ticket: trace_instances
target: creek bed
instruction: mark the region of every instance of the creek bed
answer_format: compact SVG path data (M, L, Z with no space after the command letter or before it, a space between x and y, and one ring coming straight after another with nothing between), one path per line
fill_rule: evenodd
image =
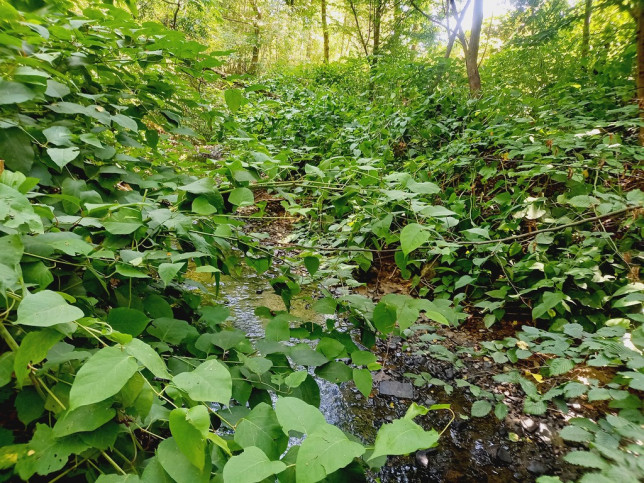
M373 444L377 430L381 425L403 416L412 401L425 405L449 403L457 416L440 439L438 447L407 456L389 458L387 464L376 472L367 472L367 481L398 482L520 482L533 481L541 474L559 474L566 478L575 478L574 472L567 464L563 466L551 439L521 427L522 419L516 419L514 427L507 419L499 422L493 415L483 418L463 419L457 415L467 415L474 399L468 391L457 388L448 396L441 387L413 388L413 398L400 398L390 394L380 394L385 385L396 387L396 381L408 384L402 373L424 371L452 383L456 376L475 377L477 369L489 373L489 367L475 363L470 372L463 370L455 374L451 364L410 354L399 339L395 338L379 343L375 350L378 359L383 361L383 371L375 374L373 395L367 399L357 391L352 383L337 385L316 377L320 390L320 409L328 422L358 437L366 444ZM273 291L265 277L246 272L241 278L222 277L217 294L213 281L199 276L195 277L208 289L214 301L229 307L234 327L246 332L252 338L262 338L264 334L264 321L254 313L256 307L265 306L272 310L284 310L283 301ZM305 289L293 302L291 313L298 318L320 323L327 319L309 308L312 291ZM448 411L436 411L415 420L427 429L434 428L439 432L447 425L451 417ZM520 441L511 442L508 435L515 431L519 433ZM553 431L545 424L551 437Z

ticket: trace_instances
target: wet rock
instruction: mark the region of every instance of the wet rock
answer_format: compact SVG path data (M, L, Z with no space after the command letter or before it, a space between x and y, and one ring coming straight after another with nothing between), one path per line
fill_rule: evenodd
M262 294L263 292L263 290L262 289L258 289L254 292L257 294Z
M447 380L452 380L454 377L455 373L453 369L454 368L448 367L450 368L445 369L444 373Z
M392 396L405 399L414 399L414 390L412 384L408 383L402 383L395 381L381 381L379 387L379 391L381 395L385 395Z
M539 426L538 425L533 419L529 418L525 418L521 420L521 425L524 430L529 433L532 433L536 431Z
M501 462L503 463L510 464L513 462L513 458L511 454L507 448L503 447L499 447L496 453L496 459Z
M415 457L416 465L420 467L428 467L429 465L431 455L437 451L437 448L429 448L429 449L417 451Z
M538 461L533 461L528 464L527 468L528 472L529 472L534 475L541 475L547 472L547 468L546 467L542 462Z
M555 436L553 432L550 427L546 424L544 423L540 423L538 427L538 433L542 439L546 442L551 442L554 436Z
M428 407L432 406L432 405L436 404L436 400L435 400L431 398L426 398L424 401L424 405Z

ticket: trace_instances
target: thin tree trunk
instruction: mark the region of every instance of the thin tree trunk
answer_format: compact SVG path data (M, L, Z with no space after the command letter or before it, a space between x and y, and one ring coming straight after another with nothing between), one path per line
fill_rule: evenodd
M171 28L174 30L176 30L177 26L177 19L179 11L181 7L181 2L177 0L176 9L174 10L172 24Z
M362 32L359 21L357 11L354 4L353 0L348 0L352 11L356 26L356 29L358 33L359 39L364 51L366 57L368 58L369 54L368 47Z
M384 8L384 2L387 0L377 0L375 3L374 16L373 25L374 31L372 55L374 64L377 62L377 56L379 52L380 47L381 27L381 21Z
M260 10L255 1L253 1L252 5L255 12L255 17L253 23L254 38L253 40L252 55L251 64L248 71L252 74L256 74L258 70L260 49L261 31L260 26L262 15Z
M640 113L640 118L641 124L639 132L639 139L640 145L644 146L644 6L639 6L636 11L637 19L637 94Z
M483 16L483 0L475 0L473 8L473 18L470 39L465 52L468 80L471 94L475 96L479 94L481 89L481 84L478 65L478 57Z
M589 54L590 38L590 27L592 7L592 0L585 0L585 4L584 19L582 41L581 55L583 59L587 58Z
M323 39L323 43L324 63L327 64L329 63L329 34L327 20L327 5L326 0L321 0L321 9L322 23Z

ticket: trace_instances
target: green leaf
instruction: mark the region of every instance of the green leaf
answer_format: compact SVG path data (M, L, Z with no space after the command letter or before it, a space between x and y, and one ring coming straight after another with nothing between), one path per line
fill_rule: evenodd
M564 374L568 372L574 368L574 363L569 359L563 358L551 359L553 360L548 361L549 371L550 376L558 376Z
M179 449L190 462L202 472L205 464L205 457L206 441L201 431L194 426L191 422L187 420L188 410L184 408L176 408L170 412L169 419L170 430L175 441Z
M423 245L429 240L430 236L423 226L416 223L412 223L405 226L400 233L400 242L402 251L406 256L413 251Z
M184 267L185 263L162 263L159 265L158 272L160 277L165 287L171 282L183 267Z
M134 131L138 131L138 127L136 121L129 117L122 114L116 114L112 116L112 121L125 128Z
M125 307L118 307L110 310L107 319L107 323L116 331L136 337L144 331L151 319L142 312L138 310Z
M394 331L397 318L397 312L396 307L385 302L380 301L376 306L373 313L373 322L375 327L383 334L388 334Z
M228 107L233 113L237 111L241 106L244 99L241 89L229 89L224 92L225 101Z
M408 454L419 449L424 449L432 447L437 444L440 435L434 430L426 431L416 423L409 419L398 419L392 423L383 425L379 430L376 437L375 447L369 461L385 455L399 455Z
M316 375L326 380L337 384L351 380L353 375L351 368L342 362L336 361L332 361L315 369Z
M350 464L354 459L364 454L365 449L361 444L350 441L342 431L334 426L325 423L319 426L304 440L298 452L296 460L296 473L297 483L313 483L323 479L337 470Z
M203 469L201 471L195 466L190 461L179 448L174 438L170 437L160 443L157 449L157 457L158 461L166 472L171 476L176 483L208 483L210 479L211 467L210 457L205 458Z
M197 401L218 402L225 405L228 405L232 396L232 381L230 373L224 365L215 360L207 360L191 372L186 372L179 374L171 380L178 388L187 393L192 400Z
M75 147L70 147L68 148L48 148L47 152L50 157L55 164L62 168L70 162L77 158L80 153L79 148Z
M162 317L154 320L150 326L146 330L149 334L154 336L163 341L174 345L178 345L187 338L191 336L196 338L198 334L196 329L185 321L166 317Z
M377 361L376 355L369 351L356 351L351 353L351 357L352 361L355 365L368 365L373 363Z
M288 443L288 438L284 433L275 412L272 407L265 403L260 403L247 415L238 422L235 429L234 441L243 448L256 447L260 449L266 454L269 459L274 460L279 459L280 455L285 451Z
M310 275L314 275L318 270L320 265L320 261L318 257L308 256L304 258L304 263L306 268Z
M593 452L587 451L572 451L564 456L564 460L572 464L589 468L593 468L602 469L606 468L607 464L600 456Z
M261 449L252 446L245 449L240 455L234 456L225 464L223 471L223 479L224 483L255 483L266 479L272 475L280 473L286 469L286 465L280 461L271 461Z
M372 388L373 382L373 378L371 372L367 369L353 369L353 379L357 389L363 394L365 398L369 398Z
M532 318L536 319L540 317L544 314L558 305L565 299L565 295L561 292L545 292L542 297L541 303L535 306L532 311Z
M79 370L73 382L69 396L71 409L100 402L118 393L139 368L135 359L118 347L104 347L91 356Z
M335 312L337 307L337 302L331 297L325 297L315 302L312 307L314 311L320 314L332 315L336 313Z
M204 196L199 196L193 200L191 209L194 213L205 216L213 214L217 212L217 208L210 204L209 200Z
M93 431L105 424L114 418L116 414L115 409L111 408L111 401L103 401L99 403L85 406L63 412L59 417L53 428L53 432L55 437L59 438L79 432Z
M21 83L11 82L0 79L0 105L13 104L18 104L33 99L37 94Z
M580 427L570 425L565 427L560 431L560 435L564 440L578 442L588 442L592 441L592 434L584 429Z
M7 351L0 355L0 387L3 387L11 382L14 369L14 363L15 355L12 351Z
M40 395L36 391L35 389L29 388L24 388L16 395L15 404L19 420L26 426L38 419L44 414L44 402Z
M302 371L297 371L290 374L286 377L284 381L289 387L294 388L300 386L308 376L308 372L304 370L300 370Z
M229 195L228 201L232 204L236 206L246 206L254 204L254 196L251 190L247 188L234 188Z
M41 327L47 327L55 325L74 321L84 316L83 311L76 307L69 305L61 295L53 291L45 290L35 294L26 296L21 302L18 308L16 324Z
M46 357L48 350L63 338L63 334L53 329L46 329L28 333L22 340L18 350L15 355L14 366L14 370L18 386L21 387L28 378L30 373L29 364L39 364Z
M284 433L288 435L290 431L294 431L305 434L311 434L318 426L327 424L325 418L317 408L306 403L300 399L291 397L279 397L275 404L275 411L280 424Z
M471 410L471 415L474 417L483 417L487 415L492 409L492 405L488 401L480 400L473 403Z
M0 129L0 159L3 159L7 168L27 174L29 173L32 167L35 155L31 139L24 131L18 128L13 127L8 129Z
M124 346L127 353L134 357L151 372L156 377L163 379L170 379L171 377L167 370L165 362L151 346L139 339L134 338L128 344Z

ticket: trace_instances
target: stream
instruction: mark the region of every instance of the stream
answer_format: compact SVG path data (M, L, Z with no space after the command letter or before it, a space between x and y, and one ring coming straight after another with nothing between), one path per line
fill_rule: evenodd
M386 465L377 471L367 471L367 482L520 482L533 481L542 474L562 473L561 461L557 457L551 428L547 424L536 422L537 430L526 429L524 421L508 419L499 422L493 415L483 418L466 418L459 415L469 415L469 409L474 399L468 391L456 387L451 395L447 395L442 387L427 385L421 388L410 387L403 373L424 371L453 384L456 377L476 377L476 371L489 373L489 366L476 363L470 368L455 372L451 364L412 354L398 337L378 344L375 354L383 364L383 371L374 374L374 389L370 398L364 398L351 382L338 385L316 377L321 393L320 409L328 422L357 437L367 444L373 444L377 430L380 426L403 416L412 401L426 405L449 403L457 416L441 437L438 447L407 456L390 457ZM265 277L247 271L241 278L222 277L217 295L214 281L196 274L194 278L209 291L212 300L229 308L234 327L244 331L252 338L262 338L264 334L263 320L254 313L255 307L264 306L272 310L284 310L283 301L273 291ZM310 309L305 292L294 299L291 313L300 318L320 323L327 319ZM445 410L431 412L415 420L426 429L434 428L439 432L450 423L451 415ZM400 398L383 389L383 382L391 384L404 383L407 389L412 391L413 397ZM562 477L575 477L564 464ZM544 435L540 430L543 426L546 430Z

